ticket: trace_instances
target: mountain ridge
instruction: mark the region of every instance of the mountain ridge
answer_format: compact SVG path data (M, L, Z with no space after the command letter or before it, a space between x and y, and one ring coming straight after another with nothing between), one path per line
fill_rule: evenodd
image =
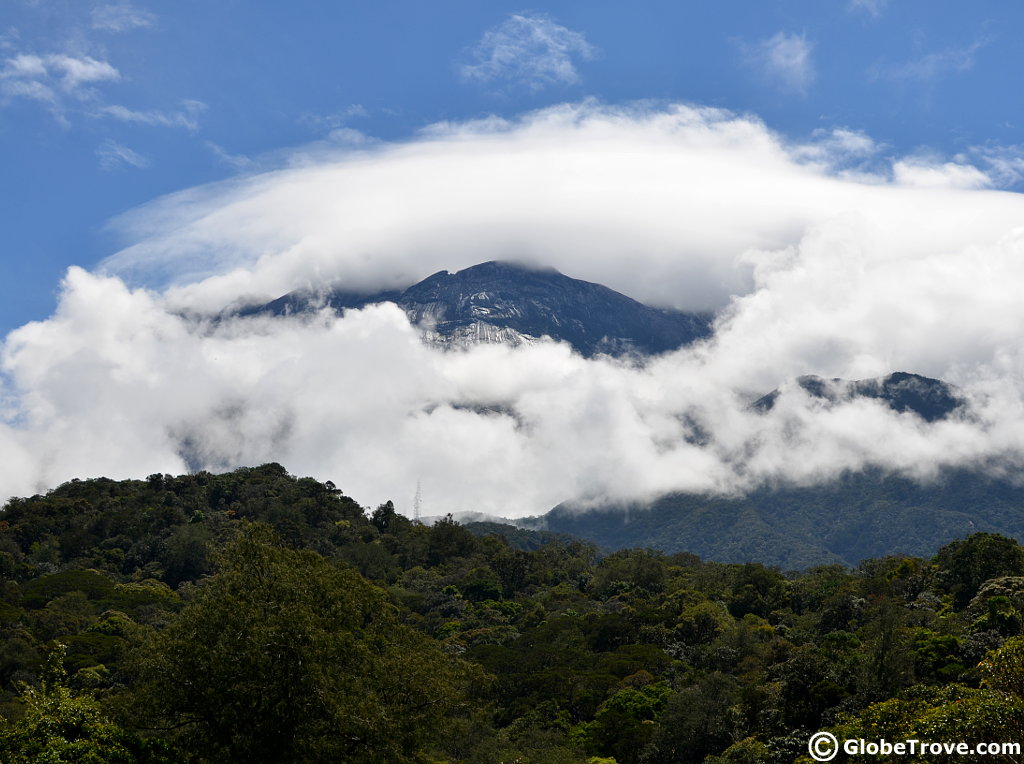
M505 261L489 261L454 272L441 270L405 289L367 293L338 289L318 294L307 290L292 292L267 303L240 311L242 315L297 315L326 307L338 312L384 302L393 302L405 311L411 322L423 328L426 340L445 347L497 342L516 345L537 341L544 336L567 342L583 355L640 353L651 355L673 350L711 335L711 314L651 307L600 284L569 277L552 268L538 268Z
M1012 477L992 476L978 469L954 468L941 472L935 480L925 483L877 469L846 473L827 483L807 486L789 485L766 486L736 498L673 492L650 502L582 510L566 503L531 521L519 521L526 528L573 535L610 550L644 546L667 553L688 552L723 562L743 563L757 561L791 570L826 564L855 565L865 558L898 555L932 554L943 545L976 532L991 532L1024 539L1024 484Z
M829 406L851 401L860 398L880 400L897 413L914 413L928 423L936 422L964 409L967 401L959 389L944 381L905 371L898 371L883 376L858 380L849 380L838 378L827 379L816 375L805 375L797 378L790 384L774 390L758 399L751 405L751 409L763 413L772 410L780 397L794 387Z

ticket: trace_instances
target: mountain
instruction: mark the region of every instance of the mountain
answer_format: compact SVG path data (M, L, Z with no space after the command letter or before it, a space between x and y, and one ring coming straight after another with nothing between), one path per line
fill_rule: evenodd
M907 372L897 372L884 377L853 381L836 378L828 379L812 375L799 377L794 383L811 397L819 399L830 405L849 401L859 398L868 398L882 401L895 411L915 413L927 422L934 422L947 417L963 407L966 401L957 388L943 381ZM752 408L765 413L773 408L783 391L777 389L753 402Z
M864 558L892 555L931 555L949 541L987 530L1024 540L1024 486L1015 480L995 478L969 469L949 470L933 483L923 485L907 478L874 471L853 473L819 486L763 488L741 497L716 497L673 493L646 505L618 506L586 511L563 504L528 526L581 537L609 549L648 547L669 553L690 552L721 562L758 561L791 570L832 563L855 565Z
M670 553L689 551L705 558L728 562L762 561L788 569L835 563L854 565L863 559L893 554L930 555L945 543L976 531L990 531L1024 539L1024 485L1014 480L995 478L974 469L949 470L929 485L877 470L847 474L836 480L816 486L772 485L736 497L672 493L645 504L638 503L585 510L567 504L556 507L532 527L579 536L606 548L649 547ZM943 381L905 372L897 372L886 376L855 381L806 375L757 399L750 408L765 414L795 388L830 407L861 398L879 400L896 412L913 414L930 423L958 414L966 409L966 400L957 388Z
M339 312L382 302L393 302L405 311L411 321L423 328L426 340L448 346L498 342L516 345L546 337L570 343L575 350L588 357L602 352L615 355L631 352L655 354L673 350L711 334L711 315L650 307L602 285L568 277L553 269L539 269L506 262L490 261L453 273L443 270L403 290L367 294L339 289L322 294L307 291L290 293L269 303L242 311L243 315L263 314L282 315L298 314L329 307Z

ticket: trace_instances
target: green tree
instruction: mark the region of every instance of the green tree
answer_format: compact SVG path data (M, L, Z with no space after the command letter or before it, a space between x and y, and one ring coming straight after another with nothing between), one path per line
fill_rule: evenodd
M0 728L0 759L7 764L169 764L173 760L167 747L158 741L143 740L118 726L105 715L96 701L87 696L74 696L67 685L67 676L63 664L64 646L58 643L49 656L38 688L23 686L24 716L15 723Z
M942 580L954 596L954 604L959 609L966 607L985 582L996 577L1024 575L1024 549L1013 539L994 533L976 533L964 539L951 542L940 549L936 559Z
M336 567L316 553L285 548L267 526L248 525L220 558L218 572L198 588L178 616L140 652L141 703L155 710L156 722L180 735L192 761L266 763L339 761L354 762L412 762L443 728L444 715L456 696L456 675L450 661L429 638L399 623L383 592L349 569Z

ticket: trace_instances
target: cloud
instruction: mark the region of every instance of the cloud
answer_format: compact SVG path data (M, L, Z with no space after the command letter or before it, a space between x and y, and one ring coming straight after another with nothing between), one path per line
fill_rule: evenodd
M858 175L870 181L870 172L880 170L879 158L882 147L864 132L843 127L829 129L817 129L812 132L811 140L791 147L790 151L792 158L809 163L820 164L823 170L829 170L852 178Z
M935 80L950 74L966 72L974 68L977 53L992 41L992 37L982 37L966 46L945 48L944 50L928 53L896 65L881 63L874 64L869 71L869 76L874 79L884 79L925 82Z
M96 151L101 168L108 171L119 169L127 166L142 170L150 165L149 160L135 151L112 140L106 140Z
M153 26L156 20L156 16L149 12L135 7L129 4L119 4L115 5L102 5L93 9L91 17L91 25L93 29L110 32L119 33Z
M298 122L319 131L332 131L343 128L353 119L369 117L369 111L360 104L352 104L337 112L325 115L308 113L301 116Z
M583 35L558 24L548 17L541 15L513 14L499 25L487 31L470 53L471 63L460 65L459 72L464 81L488 84L497 82L523 86L530 90L538 91L552 85L571 85L579 83L581 79L575 65L575 59L589 60L595 56L597 51Z
M72 55L65 53L38 54L22 52L7 58L0 67L0 108L16 100L29 100L44 105L56 121L65 127L71 127L69 115L86 114L92 117L103 117L134 125L176 127L195 132L199 130L199 116L206 110L206 103L192 99L181 100L178 110L138 110L122 105L105 103L98 86L122 81L122 73L109 62L86 55ZM142 167L145 159L111 141L96 150L105 169L125 164ZM128 6L116 6L123 11Z
M152 126L181 127L193 132L199 130L198 116L206 110L206 104L196 100L183 100L179 111L170 112L157 110L139 111L130 109L120 105L110 105L102 107L99 111L100 114L125 122Z
M118 70L105 61L99 61L87 56L78 57L61 54L45 56L46 73L52 75L56 73L59 77L60 86L65 92L74 93L84 84L97 82L119 80L121 75Z
M974 166L955 162L940 162L925 160L907 159L894 162L893 173L895 182L901 185L929 188L952 188L973 189L991 187L992 178Z
M996 185L1003 187L1011 187L1019 184L1024 178L1024 146L1015 146L988 145L971 147L967 153L972 160L986 167L986 173Z
M754 45L742 47L747 61L778 87L783 90L802 95L806 93L816 76L811 54L814 47L803 34L791 34L780 32L773 36Z
M116 81L121 78L120 72L109 63L86 56L73 56L65 54L53 54L41 55L22 53L7 59L0 69L0 105L15 99L26 99L47 105L51 113L58 122L67 125L68 121L65 112L71 104L95 99L97 95L94 84Z
M239 299L271 299L300 286L342 284L370 290L408 284L442 268L462 268L484 260L512 257L546 263L653 303L692 309L717 309L750 287L752 268L740 259L744 252L793 245L808 227L853 210L877 220L889 252L969 242L978 230L1007 230L1019 221L1015 195L1007 195L976 204L977 227L963 227L960 217L935 221L926 195L886 185L894 172L891 163L847 181L833 172L872 154L873 141L845 128L798 143L787 142L755 119L689 105L613 107L587 102L549 108L515 119L434 125L418 140L339 147L323 145L280 169L252 177L174 195L124 216L115 225L132 244L106 261L105 268L136 283L172 287L168 295L190 311L215 311ZM946 161L914 158L919 174ZM620 267L626 256L635 258L636 268Z
M0 91L7 95L23 96L48 101L56 100L58 91L79 98L88 97L91 93L82 86L99 82L119 80L121 75L118 70L108 63L86 56L72 56L64 54L51 54L43 56L32 54L20 54L6 60L0 71Z
M863 12L875 18L881 16L888 4L889 0L849 0L848 8L852 12Z
M1024 314L1018 286L1024 279L1024 197L950 182L967 160L922 157L897 158L883 171L852 176L835 169L880 153L872 138L841 127L794 143L752 118L689 105L609 107L587 102L548 109L515 119L440 125L402 143L307 153L307 163L171 196L120 220L120 231L134 243L107 263L106 273L69 270L55 315L12 332L2 349L4 421L0 425L0 484L13 493L32 493L75 476L131 477L196 468L222 469L274 459L295 472L332 480L366 505L392 498L407 511L420 480L425 514L472 509L511 515L536 514L562 501L629 500L673 490L729 492L780 479L811 483L873 464L925 479L943 465L1021 464L1024 448L1024 352L1018 337ZM709 341L644 363L577 356L565 345L482 346L449 353L429 347L394 305L302 318L213 319L204 313L250 296L276 296L300 285L374 287L407 283L435 271L510 256L528 257L652 302L718 308L716 335ZM897 370L920 372L961 385L971 400L971 416L930 425L866 399L827 408L786 381L808 373L859 380ZM783 392L771 413L751 412L749 402L781 385ZM910 184L933 171L945 182Z
M242 154L231 154L220 145L212 141L206 141L205 145L221 163L237 171L249 171L257 168L257 162L251 158Z

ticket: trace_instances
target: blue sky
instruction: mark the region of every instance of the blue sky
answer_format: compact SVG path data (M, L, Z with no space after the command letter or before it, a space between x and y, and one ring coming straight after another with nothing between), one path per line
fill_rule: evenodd
M5 235L0 264L0 333L53 312L58 283L69 264L92 267L122 243L105 227L112 217L164 194L272 165L279 151L355 130L386 141L403 140L427 124L522 112L590 97L612 105L644 98L716 106L757 116L773 130L797 140L836 126L863 133L892 155L925 154L946 158L986 148L1013 163L1024 106L1018 97L1024 76L1017 33L1024 14L1020 4L866 0L851 2L550 2L530 6L501 2L270 2L230 0L113 3L76 0L7 0L0 11L0 207ZM1000 174L999 184L1014 186L1015 173Z

